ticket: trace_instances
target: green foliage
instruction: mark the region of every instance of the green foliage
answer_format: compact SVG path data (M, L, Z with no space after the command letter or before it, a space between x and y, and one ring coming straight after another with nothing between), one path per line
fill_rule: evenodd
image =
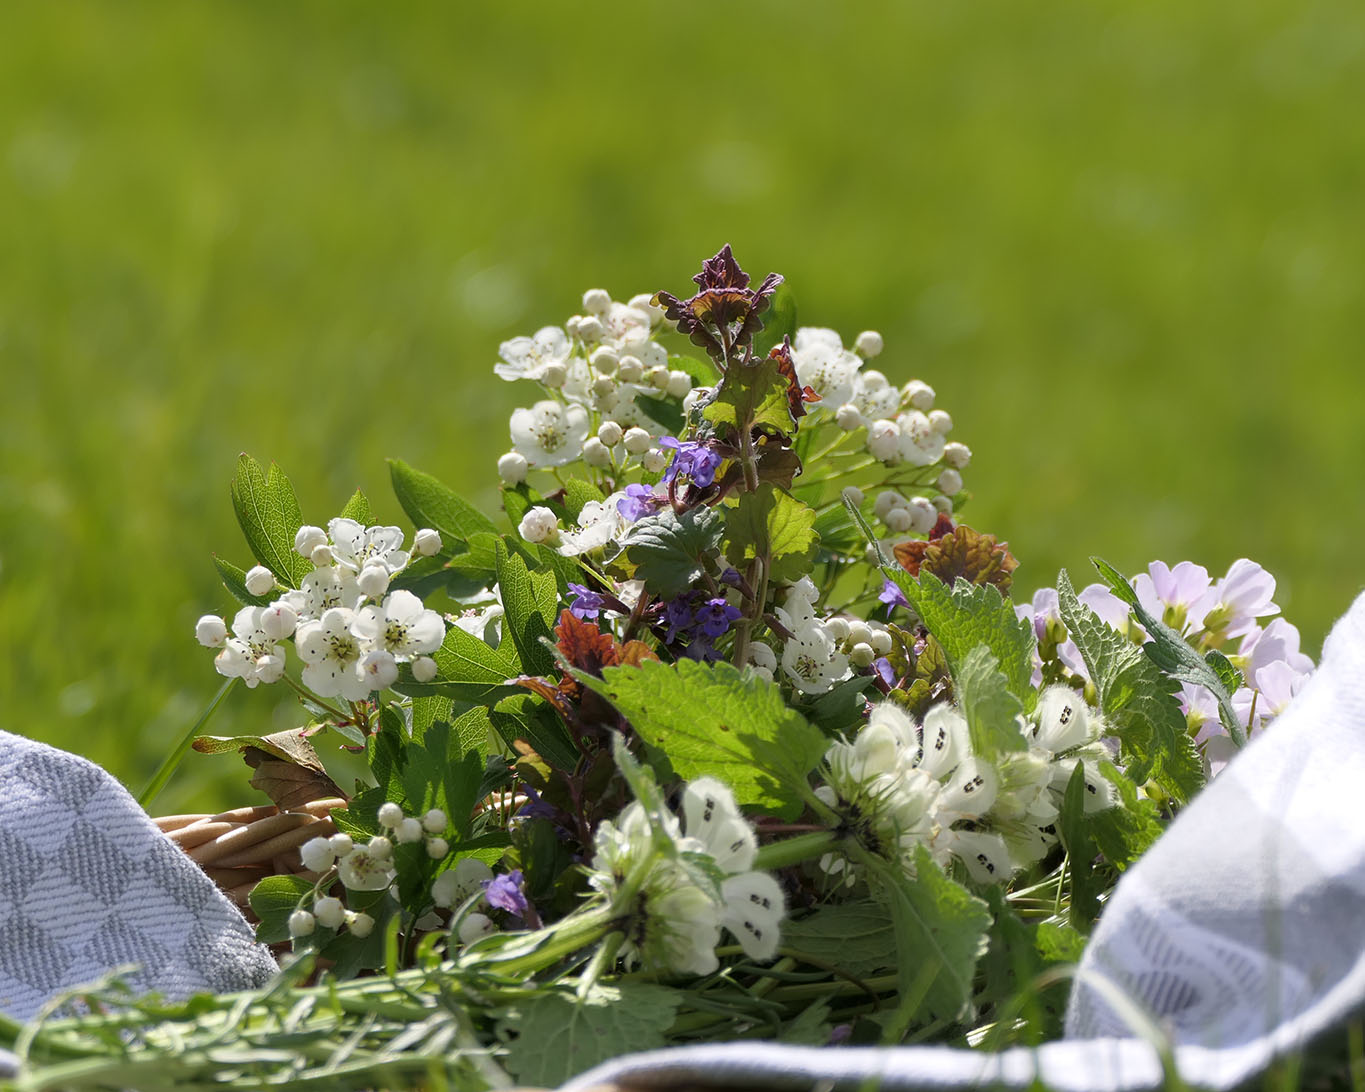
M598 1064L618 1056L663 1045L665 1032L671 1026L680 998L675 991L659 986L633 983L595 986L584 999L576 1000L559 993L544 994L527 1000L507 1015L506 1023L516 1034L508 1049L506 1066L524 1087L553 1088Z
M711 508L690 509L680 516L670 507L665 507L662 511L642 518L635 523L625 544L625 556L635 568L635 577L645 580L653 591L664 599L682 594L694 585L706 570L706 559L713 556L723 530L721 516Z
M897 957L895 931L887 906L871 901L853 901L822 906L804 918L783 925L783 947L834 965L855 976L866 976L895 965Z
M729 429L740 435L757 427L783 435L791 434L794 424L788 400L789 381L781 373L775 360L765 358L750 365L732 365L717 390L716 398L702 410L703 419L722 430Z
M1107 884L1096 863L1099 854L1085 810L1086 785L1083 765L1077 763L1067 784L1058 825L1059 835L1068 855L1068 875L1070 895L1068 906L1070 925L1081 933L1087 933L1099 911L1099 896Z
M591 483L580 478L574 477L565 481L563 489L563 513L569 522L578 522L583 508L588 502L600 502L604 499L602 491Z
M450 547L467 540L478 532L496 533L496 526L475 507L432 475L415 469L400 459L389 459L392 488L396 498L416 527L429 527L439 532L445 546Z
M1090 834L1099 852L1118 869L1122 870L1135 861L1157 840L1163 829L1160 813L1155 803L1146 797L1139 797L1135 784L1111 763L1102 761L1099 768L1103 777L1114 786L1117 799L1116 806L1086 816Z
M735 506L727 510L725 518L725 556L741 572L754 557L768 557L770 561L769 579L777 584L792 584L811 571L819 545L819 537L814 530L816 511L789 494L768 483L760 483L757 491L743 493Z
M525 692L518 691L501 701L486 714L493 727L510 748L517 740L524 740L542 757L554 767L563 770L572 770L581 756L562 721L543 700Z
M640 394L636 394L635 403L653 420L663 427L666 433L677 436L686 425L679 403L667 399Z
M544 675L554 671L554 657L543 642L551 639L559 611L557 583L553 572L531 571L521 556L509 552L503 539L496 542L496 575L504 608L503 631L515 646L525 674Z
M438 665L438 677L430 683L418 683L412 677L410 668L403 664L400 680L394 688L401 693L416 696L437 695L470 702L491 702L514 692L515 688L507 682L522 672L520 660L507 640L496 649L452 624L447 629L442 647L432 654Z
M213 563L226 589L241 605L266 606L272 601L273 596L255 596L248 591L245 585L245 571L214 555Z
M252 889L248 900L253 911L260 920L256 930L256 941L266 944L275 944L289 939L288 919L313 888L312 882L295 875L276 875L267 877L261 881Z
M1178 685L1158 668L1155 661L1078 601L1065 571L1058 576L1060 615L1069 635L1079 649L1097 693L1098 704L1114 734L1120 739L1129 777L1139 784L1151 778L1179 802L1187 801L1203 783L1202 763L1186 730L1186 723L1174 693Z
M339 513L339 517L350 519L367 526L373 523L373 514L368 500L361 490L356 490Z
M649 661L638 667L607 668L602 680L580 675L580 681L604 696L626 717L643 740L664 753L680 777L690 779L710 774L732 787L737 801L789 816L799 811L806 792L805 778L822 757L826 744L822 733L784 703L778 686L743 674L728 663L705 664L684 659L673 665Z
M304 576L312 571L313 565L294 550L294 538L303 521L292 486L277 465L272 463L267 473L249 454L239 456L236 474L230 488L232 502L240 527L257 562L271 570L278 580L291 587L297 587Z
M968 653L955 676L957 698L968 724L972 753L986 761L995 761L1001 754L1028 749L1026 741L1019 729L1016 718L1023 711L1020 701L1008 688L1008 682L993 653L984 643Z

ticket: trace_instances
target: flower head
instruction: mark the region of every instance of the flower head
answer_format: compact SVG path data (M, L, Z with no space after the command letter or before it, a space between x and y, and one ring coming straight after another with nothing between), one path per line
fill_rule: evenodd
M531 407L514 410L510 420L510 430L514 451L523 456L530 467L552 467L564 465L580 458L589 430L588 411L581 405L574 404L566 405L550 400L542 400Z

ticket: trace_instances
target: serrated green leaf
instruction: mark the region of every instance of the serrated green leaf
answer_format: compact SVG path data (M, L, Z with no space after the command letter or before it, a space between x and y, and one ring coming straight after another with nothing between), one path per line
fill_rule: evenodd
M767 556L770 560L769 579L776 584L792 584L811 571L819 546L819 538L814 529L816 514L814 510L788 493L766 483L760 483L756 491L742 494L734 507L727 509L725 519L725 554L731 564L742 571L754 557Z
M250 455L241 454L230 490L235 514L251 551L258 563L268 568L283 583L295 589L313 566L293 550L294 538L303 521L291 484L277 465L272 463L267 473Z
M865 701L862 694L874 684L874 678L864 675L854 677L834 685L832 689L801 709L809 721L829 735L844 732L854 734L851 730L863 723L865 719L863 712Z
M496 542L496 574L504 608L503 631L516 647L525 674L546 675L555 669L554 657L543 642L551 639L558 612L558 586L553 572L531 571L522 557L509 551L504 540Z
M486 757L491 751L492 734L496 731L489 716L488 709L483 706L476 706L461 714L453 721L452 726L461 753L473 750Z
M977 963L986 950L991 917L987 904L944 874L925 846L921 845L916 847L913 880L900 866L872 856L869 861L874 867L877 892L887 901L895 930L897 964L903 1001L917 990L923 991L917 1014L956 1021L970 1006Z
M791 817L799 812L808 774L822 758L827 743L820 731L787 706L777 685L741 673L729 663L709 664L684 659L672 665L652 660L637 667L606 668L600 680L578 673L579 681L605 697L628 719L642 739L665 754L680 777L690 779L712 774L729 785L740 804L751 804Z
M1094 841L1088 816L1085 811L1086 784L1084 766L1078 762L1074 767L1065 792L1058 822L1058 831L1068 855L1068 877L1070 889L1069 912L1071 925L1086 934L1099 911L1099 895L1106 886L1094 864L1100 852Z
M215 556L211 559L226 590L243 606L267 606L272 600L270 596L254 596L245 587L245 571Z
M575 523L579 520L583 507L590 502L601 502L604 498L601 490L591 483L579 478L570 478L564 484L564 513L568 520Z
M1212 649L1206 652L1205 661L1218 676L1228 694L1233 694L1245 684L1245 678L1242 672L1235 667L1225 654L1218 650Z
M353 520L365 526L369 526L373 520L371 508L367 498L362 491L357 490L348 501L341 512L339 517Z
M510 746L518 740L525 740L540 756L558 770L573 771L581 755L560 718L544 701L519 689L512 696L505 698L489 711L490 722L496 731Z
M709 358L699 358L686 355L670 354L668 359L669 369L683 371L692 378L694 386L713 387L721 376Z
M967 654L954 678L957 699L968 724L973 754L991 762L1001 755L1027 749L1027 743L1015 720L1022 711L1021 702L1009 689L1007 680L995 656L987 646L980 645Z
M1187 732L1187 725L1174 692L1178 686L1145 653L1079 601L1064 570L1058 580L1059 612L1067 632L1079 650L1095 688L1099 707L1122 745L1124 762L1134 782L1154 780L1177 801L1185 802L1199 789L1204 779L1202 763Z
M823 906L805 918L784 924L782 932L782 947L804 953L834 965L854 976L865 976L895 965L896 955L894 927L886 907L870 900Z
M902 569L887 567L884 571L899 587L923 622L942 647L956 680L968 655L978 646L985 645L995 657L999 668L1004 674L1009 692L1019 700L1025 712L1031 711L1037 700L1037 693L1032 686L1032 656L1036 637L1031 623L1016 616L1012 605L993 585L974 585L959 577L951 589L931 573L923 572L917 580Z
M520 661L509 650L508 641L496 649L452 624L447 629L443 645L432 655L438 666L438 677L430 683L417 683L407 665L402 665L399 682L393 688L400 693L411 696L439 695L462 701L487 703L516 692L516 687L507 684L508 680L522 674Z
M1035 947L1038 954L1046 963L1078 963L1083 953L1087 938L1072 927L1059 922L1043 921L1038 924L1035 935Z
M553 1088L600 1063L627 1053L663 1046L665 1033L672 1024L681 997L674 990L647 984L624 983L595 986L584 1000L578 1002L561 994L540 995L522 1003L506 1022L518 1033L508 1047L505 1065L523 1087Z
M411 737L416 743L421 743L427 730L436 722L441 721L449 723L452 717L452 701L447 697L436 695L416 697L412 700Z
M1111 763L1101 760L1099 767L1102 776L1115 787L1117 800L1114 806L1086 816L1095 845L1106 860L1121 871L1138 859L1153 844L1163 831L1158 808L1154 802L1138 795L1136 786Z
M663 598L672 598L689 590L705 573L707 559L713 557L722 533L722 517L712 508L694 508L679 515L670 507L665 507L661 512L641 518L634 524L625 543L625 556L636 569L635 576L645 581L650 591Z
M288 918L299 906L300 902L312 891L313 883L296 875L276 875L264 878L253 888L248 897L251 908L260 920L256 930L256 941L269 945L289 940Z
M680 404L666 399L640 394L636 394L634 403L670 435L678 436L685 425L685 421Z
M702 412L703 419L720 429L731 428L740 434L755 428L763 428L788 436L796 429L788 400L788 379L780 373L776 360L765 358L751 365L732 364L718 388L715 399L708 404Z
M466 541L474 534L482 532L497 534L497 527L475 507L433 476L418 470L397 459L390 459L389 464L393 490L402 508L417 527L429 527L438 531L447 547Z
M769 305L762 317L762 329L753 337L753 347L755 355L764 357L786 337L795 338L797 327L797 307L794 292L785 280L770 297Z

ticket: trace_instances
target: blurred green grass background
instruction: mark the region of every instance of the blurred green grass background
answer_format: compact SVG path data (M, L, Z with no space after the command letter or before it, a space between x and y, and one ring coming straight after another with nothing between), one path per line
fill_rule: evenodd
M49 4L10 8L0 43L0 668L5 727L89 755L137 790L219 685L208 654L191 639L197 615L230 607L208 561L212 551L246 562L226 491L238 451L281 462L296 484L308 519L323 523L359 485L386 519L398 519L382 458L398 455L490 506L510 409L530 394L491 376L498 342L568 316L590 285L617 295L685 287L698 262L728 240L750 272L783 271L809 324L884 331L886 372L929 380L972 450L970 522L1008 538L1021 561L1019 594L1053 581L1061 565L1086 582L1092 553L1133 572L1152 559L1194 559L1219 572L1241 554L1267 564L1311 652L1361 586L1363 339L1365 8L1347 1L1258 3L802 3L761 0L742 5ZM251 800L236 760L193 756L156 804L161 812ZM290 726L294 711L282 692L238 692L213 725L216 732Z

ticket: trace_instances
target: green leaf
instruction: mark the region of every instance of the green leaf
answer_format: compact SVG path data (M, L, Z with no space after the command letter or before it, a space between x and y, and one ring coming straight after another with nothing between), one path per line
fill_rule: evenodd
M917 614L942 647L956 681L967 657L977 646L984 645L991 651L1004 674L1009 692L1021 701L1025 713L1032 710L1038 695L1031 684L1033 662L1032 655L1036 640L1032 624L1016 616L1012 605L993 585L974 585L959 577L951 589L931 573L923 572L917 581L902 569L888 567L884 571L900 588Z
M1043 921L1038 924L1035 936L1036 951L1046 963L1078 963L1083 953L1087 938L1068 925L1059 922Z
M1175 695L1176 681L1163 673L1149 656L1079 601L1064 570L1058 580L1059 611L1065 628L1079 650L1096 691L1099 707L1122 746L1129 777L1139 784L1152 779L1177 801L1185 802L1197 792L1204 780L1202 763L1187 732L1187 725Z
M543 995L526 1000L510 1016L507 1023L518 1033L507 1049L505 1065L523 1087L553 1088L601 1063L621 1055L664 1045L666 1032L672 1024L681 997L672 989L644 984L596 985L584 1000L578 1002L559 993Z
M770 558L769 579L776 584L792 584L811 571L819 546L819 538L814 529L816 511L786 492L761 482L757 491L742 494L736 506L727 510L725 520L725 554L731 564L742 571L753 558L766 556Z
M389 459L393 491L400 504L415 526L433 528L439 532L446 547L465 541L478 532L497 533L497 527L476 508L434 477L416 469L397 459Z
M311 562L301 557L293 548L295 536L302 523L301 513L291 484L277 465L272 463L267 473L250 455L242 454L238 461L236 474L230 488L234 510L249 547L257 562L271 570L278 580L295 589L313 567Z
M1070 892L1069 911L1072 926L1087 934L1099 910L1099 895L1107 885L1094 864L1099 852L1091 833L1089 818L1085 813L1086 788L1083 764L1077 763L1067 784L1058 825L1059 833L1068 855Z
M782 931L782 947L798 951L834 965L853 976L866 976L896 964L895 931L886 907L871 901L857 901L824 906L802 919L784 924Z
M672 598L685 592L701 579L708 559L714 556L722 531L722 517L712 508L694 508L679 515L669 506L658 513L643 517L635 523L625 543L625 556L636 569L635 576L645 581L651 591L663 598Z
M461 753L473 750L486 757L490 751L491 736L495 731L487 708L479 705L468 710L455 719L452 726Z
M837 684L828 692L820 696L803 709L803 714L815 725L828 735L846 731L851 735L854 728L861 725L865 719L863 712L865 700L862 694L875 683L872 676L855 676Z
M578 672L579 681L605 697L629 720L643 741L665 753L678 775L686 779L714 775L730 786L737 800L792 817L801 810L808 774L822 758L827 743L820 731L787 706L777 685L742 673L728 663L705 664L685 659L672 665L652 660L637 667L606 668L602 681Z
M214 555L212 560L225 588L241 605L254 606L267 606L272 600L271 596L254 596L245 587L245 571Z
M873 866L880 893L888 902L896 937L896 952L902 1004L921 992L922 1000L914 1012L933 1018L957 1020L970 1008L976 964L986 950L991 917L987 904L944 874L924 845L916 846L913 879L898 865L870 855L867 862Z
M762 329L753 338L754 354L764 357L786 337L795 338L797 326L797 307L794 293L788 282L784 281L770 298L769 305L762 318Z
M274 944L289 940L288 919L302 901L313 889L313 883L296 875L275 875L264 878L253 888L248 897L251 908L260 920L256 930L256 939L259 943Z
M373 520L370 504L362 491L357 490L348 501L340 513L340 518L350 519L368 527Z
M716 397L702 411L703 418L718 427L731 427L740 435L755 428L765 428L787 437L796 429L788 400L789 381L779 370L777 361L766 358L752 365L732 364L717 390Z
M573 771L580 757L580 753L560 718L547 703L531 694L519 690L511 696L502 700L488 714L493 727L510 746L518 740L524 740L543 758L555 768L567 771Z
M1027 743L1015 719L1023 711L1020 701L1009 689L1005 674L1000 670L996 657L986 645L979 645L969 653L962 662L954 679L958 701L967 720L973 754L991 762L1004 753L1027 750Z
M709 358L699 358L686 355L670 354L668 359L669 369L683 371L692 378L694 386L714 386L720 378L720 374Z
M680 434L685 425L685 421L680 405L670 400L641 394L636 394L634 401L646 414L669 434L676 436Z
M496 542L496 574L504 608L503 633L514 642L525 674L544 675L551 673L555 667L554 657L542 641L551 640L558 613L558 587L554 572L531 571L522 557L509 551L504 540Z
M1146 610L1126 577L1111 565L1099 558L1091 558L1092 562L1117 596L1129 605L1133 614L1149 635L1150 641L1145 647L1146 654L1166 674L1180 681L1205 687L1213 694L1218 705L1220 721L1237 747L1246 746L1246 736L1231 701L1231 694L1240 682L1240 678L1224 656L1217 654L1223 665L1206 660L1179 633Z
M463 701L486 703L515 692L516 688L506 682L522 673L520 661L507 651L507 642L496 649L452 624L447 630L443 646L432 655L438 666L438 677L430 683L419 683L414 680L409 667L404 664L394 689L403 694L413 696L439 695Z
M1116 787L1116 805L1086 816L1094 843L1106 860L1121 871L1136 860L1153 844L1163 831L1159 810L1154 802L1138 795L1134 783L1109 762L1101 761L1099 767L1102 776Z
M427 730L438 721L449 722L452 716L452 701L447 697L436 695L430 695L413 698L412 705L411 739L421 744Z
M601 502L604 498L601 490L591 483L579 478L570 478L564 485L564 513L568 520L575 523L579 520L583 507L590 502Z

